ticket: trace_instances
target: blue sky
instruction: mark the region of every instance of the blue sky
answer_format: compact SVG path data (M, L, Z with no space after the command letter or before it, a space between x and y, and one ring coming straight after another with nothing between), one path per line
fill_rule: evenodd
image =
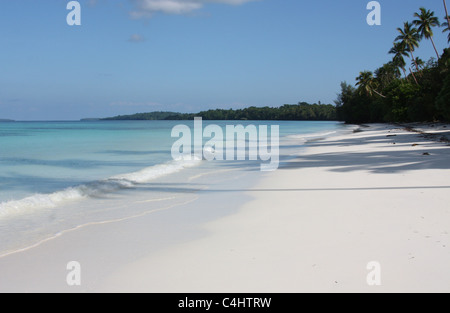
M382 0L382 25L370 27L366 22L368 0L333 0L315 1L293 0L80 0L82 26L68 26L66 22L68 0L6 0L0 2L0 117L21 120L73 120L86 117L97 117L165 110L184 112L195 112L211 108L239 108L249 106L275 106L302 101L332 103L339 91L341 81L353 82L360 71L375 69L391 59L387 52L397 34L396 28L413 18L413 14L422 6L435 11L442 22L444 15L442 0ZM435 55L430 42L424 41L416 54L425 60ZM435 41L440 52L448 46L445 35L435 29Z

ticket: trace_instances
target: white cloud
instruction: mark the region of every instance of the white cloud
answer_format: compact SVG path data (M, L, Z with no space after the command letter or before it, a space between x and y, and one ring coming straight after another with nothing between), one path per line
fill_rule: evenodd
M129 39L128 40L128 41L133 43L137 43L145 41L145 38L142 36L138 34L134 34L132 35L131 35Z
M203 8L205 4L210 3L220 3L230 5L241 5L253 1L259 1L257 0L132 0L135 4L136 9L130 12L131 17L136 19L146 17L151 17L154 13L175 14L186 14L194 11Z

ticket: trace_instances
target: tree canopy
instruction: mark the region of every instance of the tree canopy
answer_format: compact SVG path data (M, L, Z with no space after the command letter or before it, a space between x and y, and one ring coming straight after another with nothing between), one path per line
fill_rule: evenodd
M448 22L441 24L433 12L422 7L413 17L417 18L412 22L405 22L402 28L398 28L399 35L395 39L394 43L388 54L392 55L392 60L381 66L374 71L362 71L356 79L356 88L344 82L341 85L341 91L336 102L338 119L351 123L386 122L450 121L450 49L446 48L440 56L433 40L434 33L432 29L441 26L448 30ZM424 39L431 41L438 58L432 58L427 62L415 57L413 52L418 48ZM407 74L407 63L405 58L410 58L411 66ZM399 74L403 71L404 77Z
M191 120L195 117L201 117L205 120L294 120L331 121L337 119L336 108L334 105L314 104L310 104L303 102L293 105L286 104L280 107L252 107L235 110L231 109L227 110L223 109L219 109L204 111L197 113L152 112L150 113L142 113L131 115L118 116L102 120Z

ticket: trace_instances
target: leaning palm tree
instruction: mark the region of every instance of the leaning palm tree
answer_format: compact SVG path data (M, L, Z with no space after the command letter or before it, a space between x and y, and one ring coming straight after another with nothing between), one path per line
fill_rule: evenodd
M389 51L389 54L393 54L394 55L393 59L393 63L399 67L400 68L401 68L404 73L406 80L407 78L406 68L405 70L406 63L404 57L409 57L408 50L407 46L403 43L401 42L397 42L399 43L394 43L394 47Z
M447 1L443 0L443 2L445 10L446 17L445 17L447 20L447 26L449 26L450 24L450 17L448 13L446 2Z
M446 23L442 23L442 25L444 28L443 32L446 33L444 32L449 32L448 37L448 43L450 43L450 31L449 22L444 22ZM446 16L447 21L450 17L448 16Z
M412 69L411 68L410 66L409 70L415 81L418 86L419 84L415 75Z
M424 66L425 68L425 63L422 59L418 58L416 58L416 62L420 69L421 70L423 70ZM414 65L414 63L410 64L413 65Z
M370 71L363 71L365 72L360 72L360 75L356 78L357 82L356 86L360 87L358 89L360 93L361 94L365 93L366 95L370 97L375 93L380 96L384 98L386 97L380 93L376 91L377 85L378 85L374 78L373 73Z
M423 7L420 8L420 13L415 13L414 15L417 19L413 21L413 24L418 27L417 31L421 39L424 38L431 40L432 44L437 56L438 61L440 57L435 45L433 38L433 27L439 27L440 23L438 17L434 16L435 13L429 10L427 10Z
M411 56L411 58L415 63L415 59L413 53L415 50L415 48L419 47L419 44L420 36L416 28L414 28L412 24L408 22L404 22L404 28L397 28L397 29L400 34L395 40L401 42L402 42L409 48L409 52ZM416 69L419 70L417 64L416 65Z

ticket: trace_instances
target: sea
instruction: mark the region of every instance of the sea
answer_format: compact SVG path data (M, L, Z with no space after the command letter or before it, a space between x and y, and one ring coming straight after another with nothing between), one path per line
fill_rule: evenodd
M194 130L194 121L58 121L52 122L0 122L0 237L0 257L32 247L64 233L87 225L117 221L177 206L196 199L199 193L210 188L219 181L227 181L234 189L249 188L252 182L267 174L260 171L260 161L207 161L203 159L173 159L171 151L178 138L171 137L174 127L182 124ZM280 122L268 121L203 121L203 126L217 125L224 130L229 125L279 126L280 142L280 163L285 162L301 153L307 141L335 135L348 129L344 124L336 122L293 121Z

